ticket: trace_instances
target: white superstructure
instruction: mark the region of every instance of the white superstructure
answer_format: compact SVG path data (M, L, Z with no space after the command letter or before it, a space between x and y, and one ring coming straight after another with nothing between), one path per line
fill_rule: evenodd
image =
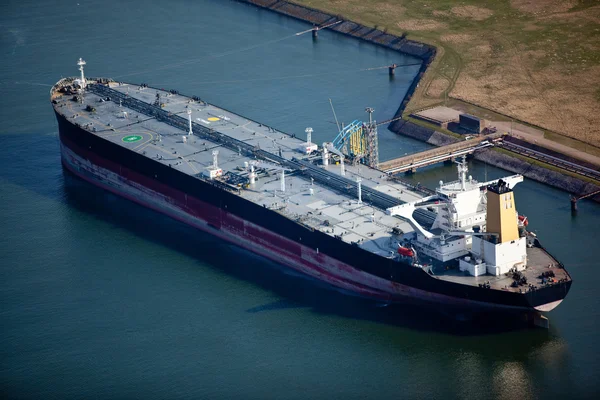
M386 210L391 215L398 215L409 221L416 231L404 236L418 251L421 256L429 257L433 261L445 263L467 255L469 266L461 266L461 270L468 270L470 274L475 276L491 272L495 275L506 269L504 265L513 265L518 262L522 262L521 252L517 251L519 260L513 260L511 253L515 253L512 244L503 243L495 245L482 239L483 234L491 235L495 232L487 232L487 187L502 182L510 188L524 180L521 174L481 183L467 175L468 169L464 157L461 162L457 162L458 181L446 183L441 182L436 190L436 194L417 201L400 205ZM413 219L412 214L418 208L437 208L437 216L430 230L424 228ZM489 265L503 265L498 269L487 270ZM518 245L525 248L525 241L522 237ZM514 219L517 224L518 216L515 209Z

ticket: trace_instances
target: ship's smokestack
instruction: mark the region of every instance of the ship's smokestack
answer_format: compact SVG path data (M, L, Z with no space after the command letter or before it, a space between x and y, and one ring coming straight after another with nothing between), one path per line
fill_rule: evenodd
M501 179L496 183L487 187L487 214L486 218L487 228L487 232L498 233L498 243L503 243L519 240L518 227L518 216L515 208L514 195L513 191L506 182Z

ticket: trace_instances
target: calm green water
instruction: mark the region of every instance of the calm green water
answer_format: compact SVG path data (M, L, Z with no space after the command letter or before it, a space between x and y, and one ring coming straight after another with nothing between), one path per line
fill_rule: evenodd
M402 68L391 82L385 69L367 70L394 62L408 65L415 60L323 31L315 44L308 35L296 37L295 33L310 28L299 22L230 1L109 2L80 0L76 2L9 1L0 3L0 217L0 328L0 389L4 398L230 398L379 398L592 398L599 389L599 249L596 238L600 219L599 206L582 201L578 218L571 218L567 193L528 181L516 187L517 204L549 249L567 265L575 281L566 302L550 314L551 330L489 331L451 321L435 313L408 307L386 308L336 293L156 214L94 188L64 173L60 165L56 123L48 99L49 86L62 76L77 74L75 60L85 58L88 73L181 90L287 132L301 134L310 125L318 142L333 139L336 130L328 99L332 99L340 121L366 118L364 106L374 106L379 121L392 116L417 67ZM418 150L427 146L380 131L382 159ZM414 179L431 185L454 177L454 169L440 166L420 172ZM481 179L503 175L503 171L474 164L472 174Z

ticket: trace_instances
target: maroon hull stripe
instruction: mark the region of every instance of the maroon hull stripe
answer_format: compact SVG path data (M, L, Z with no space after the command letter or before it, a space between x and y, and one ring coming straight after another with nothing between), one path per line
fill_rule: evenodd
M138 185L150 190L137 196L120 188L106 175L98 174L99 171L90 171L82 160L64 143L62 148L63 164L70 171L79 177L95 185L192 226L279 263L284 263L304 273L338 287L349 290L361 295L387 301L391 300L392 295L333 274L320 266L327 265L328 257L321 254L314 254L320 262L318 266L305 259L307 251L300 245L212 206L192 197L181 193L100 158L92 154L88 158L85 150L78 149L77 153L88 159L91 165L113 172L118 170L123 184L139 190ZM162 200L171 205L173 209L158 204L159 199L149 200L152 191L164 196ZM342 269L348 272L363 273L344 264ZM146 181L144 185L135 178ZM337 264L341 264L336 260L330 260Z
M81 178L95 185L218 237L226 241L294 269L319 280L361 296L391 302L413 298L429 302L448 305L513 310L523 310L522 307L505 306L459 298L418 289L369 274L312 249L277 234L258 225L254 224L178 190L99 156L92 151L77 146L66 137L61 135L61 145L62 161L66 168Z

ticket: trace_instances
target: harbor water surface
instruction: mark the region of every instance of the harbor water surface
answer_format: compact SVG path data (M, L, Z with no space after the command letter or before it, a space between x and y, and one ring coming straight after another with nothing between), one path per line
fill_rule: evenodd
M515 188L517 206L551 253L565 263L575 282L566 300L550 314L550 330L488 329L410 306L388 307L345 295L82 182L63 171L60 162L57 126L49 100L50 86L63 76L77 75L76 59L87 60L86 73L181 91L289 133L300 135L311 125L318 143L335 138L337 127L329 102L331 98L339 123L368 118L364 107L374 107L376 120L391 119L418 69L416 59L324 30L317 40L297 33L311 28L304 23L233 1L183 0L164 2L80 0L76 2L9 1L0 4L0 216L0 327L0 390L4 398L259 398L465 398L593 398L600 389L600 297L599 246L600 206L583 200L576 218L570 215L568 193L527 180ZM427 145L394 135L382 126L380 130L380 158L386 159L425 149ZM422 170L411 179L434 188L439 180L455 180L455 168L440 165ZM509 173L475 162L469 171L477 180L492 179ZM403 65L390 80L385 65Z

